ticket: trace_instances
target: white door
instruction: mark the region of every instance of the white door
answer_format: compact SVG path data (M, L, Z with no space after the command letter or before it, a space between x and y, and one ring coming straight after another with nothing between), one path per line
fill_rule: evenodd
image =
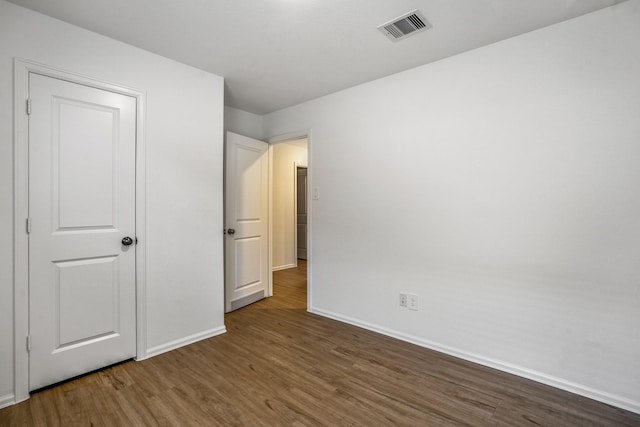
M268 249L268 143L228 132L226 140L226 182L225 187L226 199L225 286L225 311L229 312L259 300L267 296L269 280Z
M127 359L135 357L135 180L136 98L32 73L29 77L29 95L31 102L31 113L29 117L29 213L31 225L29 240L30 386L32 390ZM133 244L126 245L125 237L130 237Z

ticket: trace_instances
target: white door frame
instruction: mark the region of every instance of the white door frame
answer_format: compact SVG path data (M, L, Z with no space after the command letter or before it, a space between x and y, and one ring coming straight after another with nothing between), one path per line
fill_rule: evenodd
M269 160L271 166L273 163L273 151L275 143L298 139L307 138L307 184L308 192L312 187L312 152L311 148L312 140L312 130L308 129L274 136L267 138L269 145ZM312 201L309 197L307 209L307 311L312 307L312 286L311 275L313 259L312 252ZM273 218L273 189L273 168L270 166L269 173L269 217ZM272 246L273 242L273 224L271 220L269 222L269 260L270 270L273 270L272 254L273 250ZM269 284L268 295L273 297L273 284L271 278Z
M29 399L29 354L27 350L26 340L29 332L29 287L28 236L26 232L26 220L29 211L28 200L29 185L28 180L28 121L26 113L29 84L28 76L31 72L129 96L136 98L137 127L136 132L136 186L135 217L137 244L136 251L136 361L145 358L146 346L146 326L145 229L145 128L145 93L139 90L118 85L46 66L32 61L16 58L14 63L14 235L14 403Z

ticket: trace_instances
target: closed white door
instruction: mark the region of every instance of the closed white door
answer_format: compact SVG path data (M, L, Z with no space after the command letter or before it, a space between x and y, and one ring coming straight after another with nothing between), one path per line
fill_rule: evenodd
M268 249L268 180L269 163L267 143L254 139L228 132L226 140L226 198L225 287L225 311L229 312L259 300L267 296L269 280Z
M29 117L29 214L31 226L29 237L30 390L37 389L135 356L135 180L136 98L32 73L29 77L29 97L31 101L31 113Z

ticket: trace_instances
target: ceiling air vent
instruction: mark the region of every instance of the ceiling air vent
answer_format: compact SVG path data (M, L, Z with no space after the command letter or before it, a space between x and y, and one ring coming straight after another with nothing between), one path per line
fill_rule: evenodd
M417 10L414 10L377 27L386 37L395 42L416 34L427 29L431 28L431 24L426 19L421 12Z

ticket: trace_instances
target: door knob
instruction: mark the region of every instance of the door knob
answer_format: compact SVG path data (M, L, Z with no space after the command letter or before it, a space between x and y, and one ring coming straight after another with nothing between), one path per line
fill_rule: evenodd
M133 244L133 240L132 238L127 236L122 239L122 245L128 246Z
M230 235L234 235L236 231L234 230L236 229L230 228L227 231L227 233Z

